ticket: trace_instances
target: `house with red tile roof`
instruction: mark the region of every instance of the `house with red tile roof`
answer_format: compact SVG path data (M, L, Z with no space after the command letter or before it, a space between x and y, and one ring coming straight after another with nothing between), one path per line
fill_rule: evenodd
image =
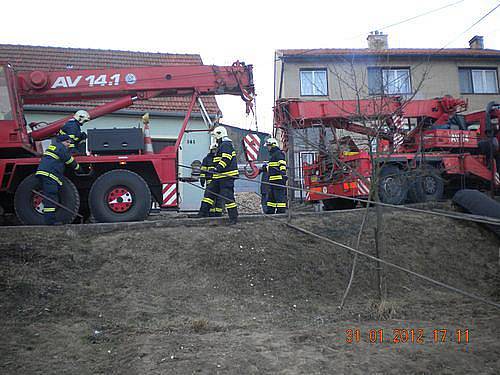
M198 65L203 63L199 54L179 54L72 48L0 44L0 61L9 63L18 71L43 70L47 71L85 69L115 68L163 65ZM179 97L168 97L166 98L156 98L146 101L138 101L132 106L91 121L84 126L83 130L136 127L141 125L141 116L146 112L150 113L151 134L155 151L175 143L191 98ZM83 102L68 102L46 105L24 105L27 122L51 122L66 116L80 109L88 109L103 103L102 101L87 101ZM183 138L179 155L179 163L189 165L196 160L201 161L208 151L210 140L209 132L187 132ZM198 210L203 191L191 185L180 182L178 191L182 197L181 210ZM188 130L201 130L208 129L202 118L198 105L196 105L188 125ZM203 97L203 103L212 121L220 116L220 110L214 96ZM192 171L183 169L178 172L184 177L189 177Z
M499 88L500 50L485 49L483 37L475 36L469 42L469 48L416 49L412 48L389 48L387 35L375 31L367 36L368 48L354 49L284 49L275 51L275 98L299 98L303 100L346 100L367 99L381 95L395 95L405 98L426 99L450 95L467 99L469 112L485 109L488 102L500 99ZM319 143L319 131L312 129L297 130L297 134L293 139L294 159L289 161L290 175L297 185L301 183L301 167L304 162L311 161L317 151L311 145Z

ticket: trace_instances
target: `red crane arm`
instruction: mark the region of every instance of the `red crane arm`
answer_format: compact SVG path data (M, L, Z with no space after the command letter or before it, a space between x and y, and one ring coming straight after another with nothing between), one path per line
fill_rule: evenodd
M59 102L92 100L97 99L117 99L88 111L92 120L101 116L132 105L135 100L146 100L158 96L211 95L227 94L240 95L247 104L247 113L251 108L254 92L252 66L236 62L231 66L185 65L99 69L91 70L71 70L51 72L37 71L18 73L18 93L24 104L46 104ZM32 139L39 140L49 137L60 129L70 117L66 117L40 129L33 130L31 134Z
M372 118L375 116L385 115L394 113L401 107L398 98L389 97L370 100L334 100L312 101L303 101L295 99L279 100L276 104L275 110L283 120L287 119L301 124L306 127L311 126L315 121L330 119L349 119Z
M275 107L275 124L279 127L288 122L295 127L306 127L313 126L316 122L330 120L345 120L352 121L358 119L373 119L379 117L383 119L395 116L401 116L407 118L431 118L439 123L446 122L449 116L466 107L466 101L449 97L426 100L413 100L402 104L398 97L383 97L363 100L340 100L318 101L303 101L295 99L279 100ZM339 126L345 128L343 122L338 122Z
M237 62L231 66L188 65L183 65L87 70L69 70L52 72L36 71L18 73L19 95L23 98L24 104L44 104L65 101L75 101L112 98L131 96L136 96L140 99L149 99L149 93L160 92L153 96L165 96L188 95L196 92L200 95L208 95L229 94L247 96L251 97L253 93L252 67Z

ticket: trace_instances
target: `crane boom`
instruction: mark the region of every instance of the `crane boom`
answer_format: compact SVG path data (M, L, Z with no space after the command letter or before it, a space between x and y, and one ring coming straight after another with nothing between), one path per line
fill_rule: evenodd
M231 66L191 65L183 65L85 70L71 70L51 72L38 71L18 73L19 94L23 99L25 104L44 104L65 101L74 101L123 97L128 95L136 96L140 99L148 99L152 92L160 92L154 96L165 96L188 95L195 91L200 95L217 95L221 94L244 95L253 95L252 67L237 62Z
M50 72L38 70L17 73L14 80L16 92L20 102L24 104L47 104L72 101L84 101L100 99L112 101L90 110L91 118L95 118L132 105L135 100L147 100L155 97L220 95L221 94L239 95L247 103L247 113L251 110L254 93L252 66L237 61L231 66L197 65L182 65L81 70L71 70ZM41 128L34 129L30 134L33 140L42 140L56 133L70 117L66 117Z
M407 118L419 117L432 119L438 124L446 122L450 116L466 108L465 100L447 97L425 100L415 100L403 102L397 97L381 97L372 99L360 100L339 100L309 101L293 99L282 99L277 102L275 108L275 126L279 127L288 122L295 127L309 127L320 121L334 120L343 128L342 121L348 121L376 119L384 120L393 116L401 116Z

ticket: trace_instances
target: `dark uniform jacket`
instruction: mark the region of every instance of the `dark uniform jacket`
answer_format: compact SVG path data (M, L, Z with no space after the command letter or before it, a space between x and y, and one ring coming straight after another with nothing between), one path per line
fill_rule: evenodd
M270 159L268 164L269 182L282 182L280 181L286 182L286 162L284 153L277 147L272 147L270 151Z
M211 151L204 158L201 165L200 179L201 179L205 180L207 185L212 181L212 176L213 172L215 169L215 161L214 163L215 153Z
M222 141L218 148L216 156L214 157L215 167L215 171L213 175L214 180L218 179L229 178L234 179L239 175L238 171L237 158L236 152L230 139Z
M62 185L65 167L67 165L71 167L75 170L79 170L79 165L71 155L68 149L61 142L56 142L49 146L45 152L44 152L37 170L36 175L46 176L53 179L60 185Z
M69 146L72 148L77 147L80 142L86 138L86 134L85 133L81 131L81 126L78 121L77 121L73 119L66 122L66 124L59 130L59 134L63 135L67 135L71 138L72 144Z

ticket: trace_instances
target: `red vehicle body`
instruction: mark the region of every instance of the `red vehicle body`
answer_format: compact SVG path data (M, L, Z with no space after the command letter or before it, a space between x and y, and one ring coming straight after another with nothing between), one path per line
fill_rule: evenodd
M500 189L500 181L497 164L499 157L498 147L500 108L498 104L490 103L486 110L460 116L456 114L466 109L466 101L449 97L426 100L414 100L402 104L399 98L384 97L372 100L348 101L302 101L293 99L277 101L275 108L275 127L280 128L285 135L285 144L290 128L299 129L309 127L320 127L320 151L328 148L324 140L327 128L333 129L334 143L338 141L335 129L343 129L376 139L376 152L361 150L352 142L339 147L332 153L319 151L313 163L303 165L304 186L309 190L305 200L313 202L323 201L325 208L329 209L354 207L356 201L333 198L324 194L332 194L342 197L369 198L373 168L380 168L379 187L379 197L386 203L401 204L407 201L422 201L440 198L459 184L496 190ZM375 122L382 126L371 126Z
M92 187L102 174L123 170L127 170L138 176L151 192L150 196L164 208L178 209L177 185L178 181L178 151L192 111L198 96L223 94L240 95L250 109L254 92L252 73L252 66L237 62L230 66L182 65L88 70L71 70L55 72L38 71L18 72L8 63L0 64L0 207L6 212L19 212L15 202L22 206L26 200L32 201L34 212L40 212L40 197L32 195L19 197L18 186L36 171L40 158L37 142L55 135L70 117L63 118L45 126L35 126L31 132L23 116L23 105L92 100L107 100L106 104L88 110L91 120L132 105L134 101L164 96L189 96L191 100L175 145L166 147L156 154L136 153L132 154L76 156L76 160L81 164L91 166L92 172L87 176L80 176L69 172L66 177L74 184L83 203L81 210L88 212L87 202L91 199ZM134 199L144 195L121 183L95 199L107 200L109 213L103 221L130 221L144 218L144 214L133 214ZM41 217L30 214L33 219L20 220L27 224L40 223Z

